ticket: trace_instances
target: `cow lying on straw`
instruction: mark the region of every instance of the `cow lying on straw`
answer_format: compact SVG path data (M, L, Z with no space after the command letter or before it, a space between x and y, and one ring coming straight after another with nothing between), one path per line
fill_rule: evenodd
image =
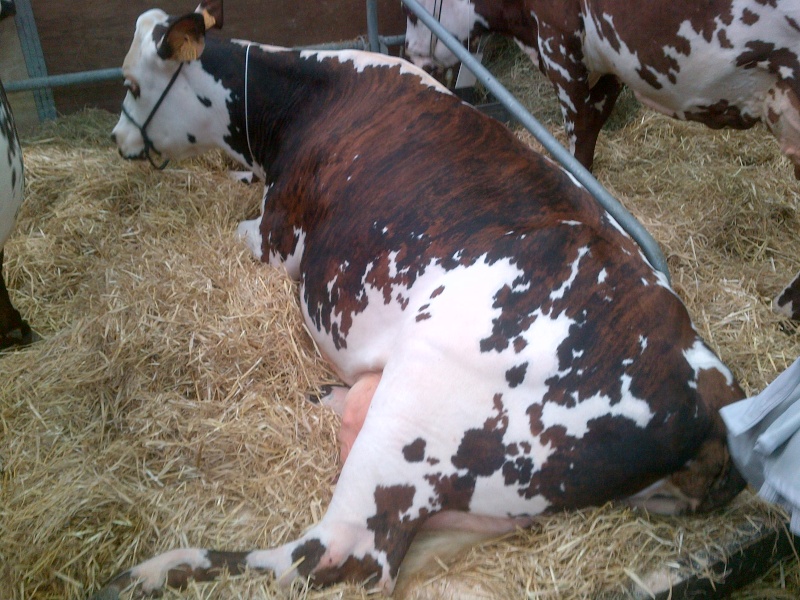
M663 513L711 510L733 499L745 483L730 461L719 408L744 397L734 378L694 330L684 305L610 216L566 172L517 140L505 127L464 104L419 69L399 59L362 52L295 51L241 41L221 41L205 33L222 25L221 2L203 2L197 12L174 18L157 9L142 14L123 69L129 91L113 135L124 158L152 160L186 157L219 146L266 182L261 218L241 223L239 231L259 260L284 267L299 283L303 316L315 342L347 387L333 389L321 401L341 413L342 470L328 510L320 522L295 541L276 548L244 552L180 549L161 554L115 577L99 595L111 599L132 585L145 593L247 569L270 571L284 583L302 576L317 584L364 580L390 593L410 544L421 529L465 529L493 535L527 525L538 514L621 500Z

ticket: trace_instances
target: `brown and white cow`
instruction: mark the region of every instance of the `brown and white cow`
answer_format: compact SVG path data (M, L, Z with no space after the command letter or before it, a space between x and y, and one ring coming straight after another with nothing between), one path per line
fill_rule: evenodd
M272 571L282 582L311 577L315 584L364 580L390 593L411 540L423 528L465 528L498 533L529 523L536 515L619 500L670 513L712 510L733 498L745 483L730 461L719 408L744 396L732 375L695 332L684 305L634 242L569 174L519 141L507 128L462 102L417 67L397 58L357 51L297 51L204 35L210 25L221 25L221 3L203 3L201 12L176 18L154 9L141 15L123 68L129 90L113 136L125 158L180 158L219 146L266 182L261 217L238 227L259 260L284 267L299 283L302 314L312 336L348 388L332 390L322 401L343 414L342 469L330 505L320 522L296 540L274 548L244 552L179 549L152 558L115 577L97 597L112 598L131 585L146 593L216 576L220 569Z
M493 31L513 37L554 86L560 104L572 154L591 170L597 138L624 84L630 87L645 105L678 119L698 121L712 128L731 127L745 130L762 120L777 138L783 153L794 163L795 174L800 180L800 3L795 0L719 0L682 3L666 0L634 3L618 0L418 0L454 37L465 42L481 32ZM427 68L452 66L458 59L410 12L406 36L406 54L415 64ZM800 274L774 301L775 311L800 320Z
M23 171L22 152L10 107L1 81L0 83L0 350L17 345L24 345L33 341L35 336L30 327L21 317L20 313L12 305L2 272L4 253L3 248L12 231L23 199L24 177Z

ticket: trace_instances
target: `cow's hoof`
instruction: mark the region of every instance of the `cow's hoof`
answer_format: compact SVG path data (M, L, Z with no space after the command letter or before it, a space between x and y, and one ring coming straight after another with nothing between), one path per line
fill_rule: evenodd
M105 584L103 588L93 594L88 600L119 600L120 596L123 592L129 592L133 591L132 598L139 598L148 596L132 578L129 571L121 573Z
M233 170L228 172L228 176L231 180L242 183L247 184L253 184L259 182L259 178L251 171L235 171Z
M36 332L32 330L28 324L23 322L21 326L10 331L0 335L0 350L4 350L16 347L19 348L29 345L42 339Z
M316 391L310 392L306 395L306 399L313 404L318 404L323 403L324 400L330 397L333 391L334 386L330 385L323 385Z
M115 588L111 587L106 587L101 590L97 593L91 596L90 600L119 600L119 590Z

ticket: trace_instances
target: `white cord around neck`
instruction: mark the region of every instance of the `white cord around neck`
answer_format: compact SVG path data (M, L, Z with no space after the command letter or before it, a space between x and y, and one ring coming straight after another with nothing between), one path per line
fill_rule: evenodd
M252 43L248 43L246 51L244 81L244 95L245 127L247 144L253 165L255 166L255 158L252 150L249 131L249 121L248 98L248 84L249 62L249 56Z

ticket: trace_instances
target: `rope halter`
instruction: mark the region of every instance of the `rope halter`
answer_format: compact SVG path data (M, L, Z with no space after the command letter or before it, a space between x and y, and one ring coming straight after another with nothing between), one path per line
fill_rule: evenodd
M161 152L157 150L152 140L147 134L146 129L171 88L177 79L185 63L181 62L177 69L146 119L142 125L139 125L122 103L122 112L133 125L138 128L142 137L144 144L143 153L153 167L159 170L163 170L169 162L167 158L162 164L158 165L153 158L151 152L161 157Z

